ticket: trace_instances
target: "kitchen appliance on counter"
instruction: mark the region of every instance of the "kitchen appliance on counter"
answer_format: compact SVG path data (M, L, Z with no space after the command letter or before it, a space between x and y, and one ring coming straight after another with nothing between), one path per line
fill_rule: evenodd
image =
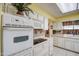
M32 28L33 25L31 21L31 19L17 16L12 15L8 14L4 14L3 17L3 21L2 19L3 23L2 22L3 30L3 45L2 43L3 46L2 51L3 49L2 54L3 55L7 55L5 56L9 55L12 55L24 50L31 48L32 48L33 44L33 26Z

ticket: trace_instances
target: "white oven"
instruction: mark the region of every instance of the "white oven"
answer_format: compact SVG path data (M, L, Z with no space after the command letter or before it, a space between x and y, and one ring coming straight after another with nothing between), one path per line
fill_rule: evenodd
M16 25L17 24L16 17L12 17L9 15L7 17L6 16L4 16L4 19L2 19L6 21L5 24L4 24L5 26L3 26L3 55L11 55L14 54L20 51L30 48L33 46L33 29L32 26L29 26L29 25L27 26L27 24L25 25L22 24L21 22L22 22L23 19L22 18L20 18L21 19L21 22L20 21L18 22L18 25ZM11 23L7 23L8 20L9 20L9 22L11 21L11 18L13 20L14 18L15 22L14 23L16 23L16 24L13 24L13 21L12 24ZM7 20L7 17L8 17L8 20ZM6 23L9 25L6 25ZM19 20L19 18L17 18ZM30 20L28 19L28 20ZM6 19L6 20L5 19ZM21 23L21 24L20 24Z

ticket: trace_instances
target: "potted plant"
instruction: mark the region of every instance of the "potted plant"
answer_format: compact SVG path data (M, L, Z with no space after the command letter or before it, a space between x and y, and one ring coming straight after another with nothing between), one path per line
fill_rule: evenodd
M27 6L31 5L31 3L12 3L12 7L13 6L18 10L17 13L17 14L22 15L24 15L25 12L26 16L29 16L29 12L33 12L32 13L34 12Z

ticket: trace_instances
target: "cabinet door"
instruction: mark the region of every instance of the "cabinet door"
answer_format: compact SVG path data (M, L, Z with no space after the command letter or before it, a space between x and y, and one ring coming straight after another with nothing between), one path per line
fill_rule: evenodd
M53 26L53 30L57 30L57 25L58 27L57 23L54 23Z
M44 22L43 20L44 26L44 30L48 30L48 18L46 17L44 17Z
M58 28L56 29L61 30L63 29L63 26L62 22L58 23L57 26Z
M79 52L79 41L76 40L74 43L74 51Z
M42 24L44 20L44 16L40 15L38 15L38 19Z
M49 49L48 45L48 41L44 41L46 42L43 42L40 44L34 47L34 56L42 56L45 55L43 54L48 55L49 51L48 53L48 47Z
M58 46L58 37L54 37L53 40L53 45Z
M34 56L40 55L40 53L41 53L43 49L42 48L42 44L39 45L35 47L34 48Z
M29 17L33 19L38 19L37 15L38 16L39 15L35 12L31 13L30 11L29 13Z
M65 48L71 50L75 49L73 47L73 43L72 39L67 40L69 39L65 40L64 45L65 43Z
M64 49L64 38L59 37L58 40L58 45L59 47L63 47Z
M34 28L37 29L41 29L41 23L38 21L34 21Z
M53 29L56 30L62 30L63 28L62 22L58 23L54 23L53 25Z
M53 55L56 56L65 56L65 50L55 47L54 46Z

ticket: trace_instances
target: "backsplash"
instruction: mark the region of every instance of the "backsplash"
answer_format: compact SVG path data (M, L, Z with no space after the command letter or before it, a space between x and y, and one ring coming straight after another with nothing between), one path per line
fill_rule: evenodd
M44 38L45 34L45 30L39 29L34 29L33 37L38 37L43 36Z

